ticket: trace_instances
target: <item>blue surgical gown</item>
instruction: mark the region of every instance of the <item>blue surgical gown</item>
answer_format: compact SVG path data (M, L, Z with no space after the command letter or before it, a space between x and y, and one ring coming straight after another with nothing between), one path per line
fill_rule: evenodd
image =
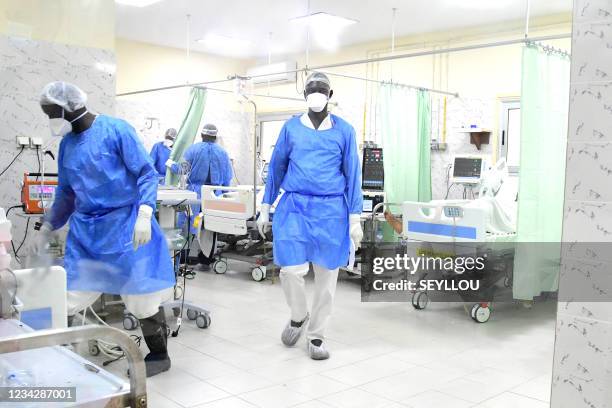
M69 133L61 140L58 158L58 185L53 205L45 220L55 229L60 228L70 220L64 263L67 273L69 290L102 292L113 294L140 294L149 293L172 287L175 282L173 268L165 238L156 220L152 219L152 240L134 251L133 246L133 233L139 205L147 205L155 209L158 177L152 162L132 127L125 121L99 114L89 129L79 134Z
M186 150L182 159L190 165L190 170L188 178L188 189L197 193L199 199L201 197L201 189L202 185L210 185L229 186L233 177L232 166L227 152L215 142L200 142L192 145ZM175 163L172 167L172 171L175 173L180 173L180 165ZM193 206L194 215L200 213L200 206Z
M199 142L190 146L185 152L182 159L190 165L190 171L188 177L187 188L191 191L196 192L198 199L201 199L201 193L202 185L212 185L229 186L233 177L233 172L231 163L227 152L215 142ZM195 216L201 212L201 205L191 205L192 215ZM180 164L174 164L171 168L172 172L176 173L180 173ZM182 217L179 217L179 224L182 224ZM192 227L193 218L188 221ZM197 232L194 228L190 228L193 233ZM219 194L220 190L215 192Z
M361 187L361 173L356 144L355 132L352 126L337 116L331 114L332 128L327 130L315 130L302 125L299 115L287 121L282 128L271 158L263 203L273 204L281 189L285 192L275 210L272 227L274 239L273 249L275 264L282 266L298 265L310 262L332 269L347 265L350 248L349 225L349 214L361 214L363 203Z
M171 150L162 142L157 142L153 147L150 153L151 158L153 161L156 170L160 179L166 176L166 163L169 158Z

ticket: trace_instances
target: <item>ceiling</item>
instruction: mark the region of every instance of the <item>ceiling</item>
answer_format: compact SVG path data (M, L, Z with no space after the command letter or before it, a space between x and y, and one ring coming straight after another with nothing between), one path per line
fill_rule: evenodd
M308 0L163 0L158 3L141 8L116 4L116 31L118 37L178 48L187 48L188 36L187 13L190 17L190 46L192 50L221 55L244 58L265 57L271 48L273 56L302 53L306 47L307 30L305 24L293 22L289 19L308 14ZM312 33L311 49L326 49L388 38L391 36L392 9L397 7L396 22L396 36L400 36L490 24L525 18L526 0L322 0L310 0L310 13L323 12L359 21L345 28L334 45L328 34L324 42L316 33ZM531 0L531 16L535 17L571 11L572 0ZM212 46L195 41L209 34L219 35L248 42L240 47Z

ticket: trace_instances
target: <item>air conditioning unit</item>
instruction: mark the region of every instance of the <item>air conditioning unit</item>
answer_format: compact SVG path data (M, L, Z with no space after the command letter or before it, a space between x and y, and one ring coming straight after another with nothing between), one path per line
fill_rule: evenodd
M251 77L254 85L264 85L271 84L276 85L286 83L295 83L297 76L296 72L285 73L286 71L297 70L297 62L279 62L281 63L276 63L253 67L247 70L247 77Z

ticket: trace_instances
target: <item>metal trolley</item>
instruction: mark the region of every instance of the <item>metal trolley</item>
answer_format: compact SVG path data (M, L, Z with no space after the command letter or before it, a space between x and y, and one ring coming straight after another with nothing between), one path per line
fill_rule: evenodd
M105 326L83 326L64 329L55 329L34 331L16 319L0 319L0 332L3 336L0 340L0 354L2 354L2 362L18 369L25 368L29 369L36 368L37 376L36 381L38 387L76 387L76 402L47 403L43 406L54 407L89 407L93 406L147 408L146 375L144 360L138 347L129 336L117 329ZM58 345L87 341L98 338L104 338L118 345L125 353L129 367L130 377L128 382L100 368L64 347ZM41 403L29 403L16 404L21 407L40 407Z

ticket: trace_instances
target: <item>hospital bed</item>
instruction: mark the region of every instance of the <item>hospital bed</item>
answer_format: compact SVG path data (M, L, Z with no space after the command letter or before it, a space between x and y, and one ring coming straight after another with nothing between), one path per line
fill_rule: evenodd
M271 233L267 234L266 240L260 236L256 223L257 205L262 202L263 187L259 186L255 189L250 185L229 186L202 186L201 205L203 218L202 223L204 231L211 231L217 233L218 238L223 244L216 256L217 260L213 264L213 269L218 275L227 272L227 260L235 260L247 263L252 266L251 275L255 281L261 281L266 278L268 266L272 263L272 250ZM222 194L216 195L219 190Z
M458 275L453 272L446 274L436 271L419 271L417 282L426 279L443 279L447 280L478 279L481 286L479 293L460 292L461 297L465 302L473 301L470 314L475 321L485 323L490 317L490 302L500 288L495 285L503 279L506 288L511 280L515 233L509 225L500 225L494 222L497 208L494 202L487 198L473 200L433 201L428 203L404 202L402 208L403 236L407 241L412 256L424 255L445 257L446 256L481 257L487 261L484 271ZM415 291L412 297L412 304L418 311L427 306L430 295L427 291Z
M502 159L489 169L484 170L479 179L479 191L478 198L473 200L434 200L428 203L404 202L402 206L403 237L410 243L423 243L420 250L427 250L434 254L439 253L453 254L459 256L483 257L487 262L484 271L472 273L472 277L479 280L481 287L477 293L460 292L462 300L473 303L470 309L470 315L475 322L483 323L489 320L491 313L490 304L497 293L508 289L512 280L514 252L514 242L516 237L515 204L515 194L508 192L507 184L508 172L506 162ZM415 291L412 298L412 304L418 311L427 306L430 293L422 291ZM442 278L451 279L467 279L470 275L458 276L454 273ZM424 272L419 278L424 279L432 276L431 272ZM433 276L442 276L434 272Z
M479 197L472 200L435 200L423 203L408 201L401 204L402 217L400 233L402 238L406 243L409 256L452 257L483 257L486 266L483 271L474 271L460 275L439 270L419 270L411 280L418 284L424 280L444 280L449 281L473 278L480 282L481 287L478 293L458 292L465 303L472 302L470 313L473 320L483 323L489 320L491 312L490 307L491 301L499 291L507 290L512 279L512 270L516 232L515 220L511 209L512 203L502 201L502 188L507 175L506 161L500 160L497 164L488 170L479 181ZM417 289L412 294L411 301L415 309L420 310L426 308L430 299L449 299L448 292L441 291L434 293Z

